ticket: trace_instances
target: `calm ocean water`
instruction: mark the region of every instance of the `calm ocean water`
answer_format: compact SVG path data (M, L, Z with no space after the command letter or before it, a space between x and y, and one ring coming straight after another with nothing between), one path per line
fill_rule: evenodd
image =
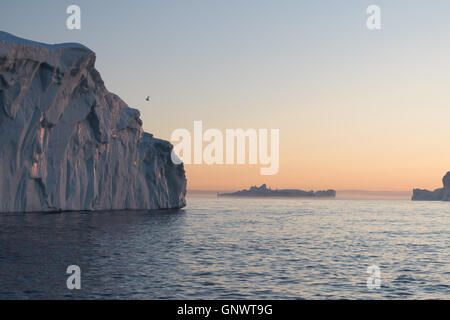
M0 299L83 298L157 299L355 299L450 299L450 203L395 200L313 200L291 199L231 199L190 197L187 209L177 211L40 214L0 214ZM66 267L74 264L81 267L81 290L68 290L66 286ZM381 274L381 288L369 290L366 285L367 269L371 265L379 266Z

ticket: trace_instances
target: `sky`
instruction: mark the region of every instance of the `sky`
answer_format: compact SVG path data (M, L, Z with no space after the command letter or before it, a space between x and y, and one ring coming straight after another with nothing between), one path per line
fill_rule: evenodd
M450 2L445 0L420 1L410 0L347 0L343 1L257 0L190 0L130 1L0 0L0 30L25 38L48 43L80 42L97 53L96 67L100 72L108 90L117 94L130 106L140 110L145 130L168 141L176 128L185 128L193 132L193 121L201 120L205 129L263 128L280 130L280 161L278 175L260 176L260 165L186 165L188 188L203 190L233 190L264 183L274 188L405 191L417 187L431 189L441 187L441 178L449 169L450 149L447 145L449 139L450 99ZM81 7L81 30L67 30L66 25L66 8L73 3ZM373 3L381 8L381 30L368 30L366 8ZM151 103L144 101L147 95L151 96Z

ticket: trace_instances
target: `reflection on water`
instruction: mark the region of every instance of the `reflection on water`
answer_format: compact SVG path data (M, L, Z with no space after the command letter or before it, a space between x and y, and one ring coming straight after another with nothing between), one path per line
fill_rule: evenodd
M148 212L140 211L88 213L37 214L0 214L0 299L21 298L107 298L144 299L189 298L193 299L228 298L278 299L283 298L397 298L450 298L450 203L433 203L402 201L366 201L332 200L191 198L185 210ZM82 289L70 291L66 286L66 267L73 264L80 265L82 272ZM366 285L367 269L372 264L381 268L381 289L369 290Z

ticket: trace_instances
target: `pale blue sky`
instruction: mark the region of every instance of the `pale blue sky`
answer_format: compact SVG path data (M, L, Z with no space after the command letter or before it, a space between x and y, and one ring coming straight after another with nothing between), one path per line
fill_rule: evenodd
M390 154L400 163L411 161L401 176L407 176L424 161L415 153L426 154L434 161L427 164L438 172L444 168L437 158L446 156L437 146L445 143L449 118L450 86L450 1L446 0L344 0L340 1L260 0L177 0L143 1L81 0L76 1L50 0L34 1L22 0L2 1L0 11L0 29L28 39L45 42L80 42L97 52L97 66L109 90L119 95L131 106L140 109L146 130L167 139L174 128L192 128L193 120L203 120L206 127L229 128L280 128L282 152L280 162L287 158L287 165L307 161L318 163L315 171L360 175L344 167L357 157L359 162L398 163L388 158L379 159L379 154ZM82 13L82 29L77 31L66 30L66 7L71 4L80 5ZM369 31L366 27L366 9L371 3L381 6L382 31ZM333 157L335 166L315 160ZM403 179L401 188L409 187L409 180ZM150 104L143 101L147 95L153 96ZM348 184L347 188L358 188L357 182ZM298 157L292 149L294 145L300 149ZM378 167L372 174L376 176L384 167Z
M380 75L379 65L391 65L395 68L413 61L415 52L424 48L434 51L443 45L448 51L450 1L418 1L406 0L372 1L356 0L331 1L197 0L144 0L120 1L108 0L82 1L46 0L39 1L19 0L10 1L2 0L0 14L0 29L23 37L45 42L80 42L94 50L98 56L97 65L109 89L120 95L131 105L141 106L145 125L150 129L151 120L146 108L157 108L164 125L159 128L166 134L171 125L170 112L176 111L180 116L184 111L190 120L196 118L212 121L222 107L229 110L221 116L234 121L233 111L244 113L242 119L256 111L289 112L278 105L280 98L314 90L322 90L351 83L356 86L361 79L387 76L386 72ZM382 31L370 33L365 26L366 17L365 10L369 4L378 4L382 10ZM70 31L65 28L66 8L70 4L78 4L82 10L82 31ZM153 96L153 103L151 107L143 103L142 98L148 94ZM412 53L413 57L404 57L404 53Z

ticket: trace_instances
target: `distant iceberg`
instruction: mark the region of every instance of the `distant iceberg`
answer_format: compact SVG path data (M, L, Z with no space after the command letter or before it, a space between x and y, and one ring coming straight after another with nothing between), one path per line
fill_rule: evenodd
M0 212L142 209L180 208L185 206L186 180L183 164L176 165L171 160L172 145L166 141L158 139L143 131L139 110L131 108L117 96L107 90L99 73L95 68L95 53L81 44L74 43L51 45L22 39L5 32L0 33Z
M417 201L450 201L450 172L446 172L448 173L442 179L444 187L431 191L423 189L414 189L413 192L412 200Z
M332 198L336 197L336 190L316 191L307 191L295 189L274 189L267 188L266 184L264 184L259 187L253 186L247 190L246 189L239 191L231 193L218 193L217 196L222 197L226 196L233 197L288 197L311 198Z

